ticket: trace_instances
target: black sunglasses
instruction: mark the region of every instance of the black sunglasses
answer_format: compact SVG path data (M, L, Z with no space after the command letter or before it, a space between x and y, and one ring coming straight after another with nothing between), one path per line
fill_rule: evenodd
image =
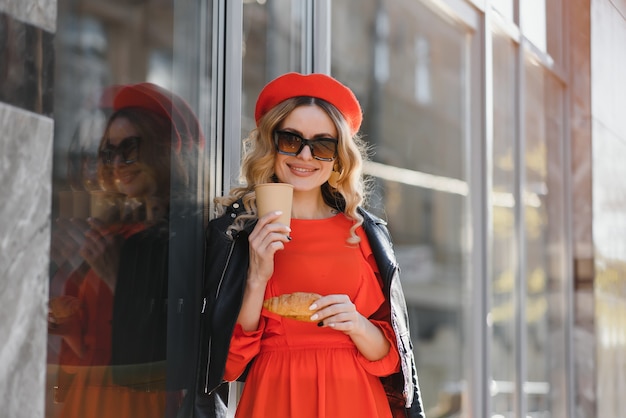
M279 130L274 131L274 140L277 152L284 155L295 156L302 152L306 145L310 148L313 158L322 161L333 161L337 156L337 148L338 140L334 138L328 138L324 137L315 139L306 139L294 132Z
M113 165L116 156L120 156L123 163L128 165L136 162L139 158L139 153L141 138L136 136L131 136L121 141L119 145L115 146L111 145L108 141L102 150L99 151L99 156L103 164L108 165Z

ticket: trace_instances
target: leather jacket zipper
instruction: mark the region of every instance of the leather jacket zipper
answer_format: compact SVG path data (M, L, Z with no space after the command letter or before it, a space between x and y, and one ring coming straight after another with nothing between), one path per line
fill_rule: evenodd
M210 395L217 387L210 391L208 387L210 361L212 341L212 337L209 337L208 345L207 362L205 373L205 378L204 393ZM225 265L221 276L218 285L215 296L216 301L220 293L222 283L225 276L226 271L229 265L234 249L236 236L231 245ZM205 296L203 303L202 312L203 314L206 308L207 300Z

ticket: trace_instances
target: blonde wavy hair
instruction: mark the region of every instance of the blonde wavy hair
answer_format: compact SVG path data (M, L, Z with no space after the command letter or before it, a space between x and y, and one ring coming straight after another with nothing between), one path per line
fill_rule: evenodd
M244 141L240 180L244 186L233 188L229 194L214 199L218 215L223 214L228 206L241 198L245 211L238 216L229 228L232 236L243 229L248 221L257 220L255 185L263 183L279 182L274 173L274 165L277 152L274 144L273 133L284 119L297 107L315 105L324 110L332 120L338 132L338 155L334 162L334 170L340 173L337 182L337 188L333 188L327 182L322 185L322 195L326 204L345 215L354 222L347 243L357 244L361 240L356 233L357 228L364 222L357 209L364 204L367 196L367 187L363 175L363 162L368 158L368 150L363 140L358 134L351 136L348 124L336 107L324 100L311 97L293 97L282 102L270 110L259 120L258 125Z

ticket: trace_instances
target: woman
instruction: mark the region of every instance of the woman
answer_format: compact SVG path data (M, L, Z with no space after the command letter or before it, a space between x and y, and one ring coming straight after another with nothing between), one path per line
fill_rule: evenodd
M60 359L61 370L59 388L63 393L60 417L83 417L148 418L165 416L168 406L176 408L182 397L178 384L172 384L171 376L167 376L170 391L166 390L166 345L168 314L168 257L171 241L169 227L172 215L171 202L176 200L169 190L186 183L187 175L183 164L182 151L191 145L202 144L203 138L194 116L182 99L153 84L141 83L112 89L112 113L108 120L99 147L98 178L102 190L92 195L92 211L96 197L102 200L98 206L114 208L112 217L104 210L105 219L91 218L79 251L85 264L69 279L64 300L77 308L75 314L59 323L52 308L50 331L63 337Z
M321 74L304 75L290 72L270 82L260 93L255 112L257 127L246 140L242 169L245 185L216 200L224 214L210 223L208 233L205 305L205 332L208 337L201 364L205 411L211 416L225 416L227 386L223 382L245 379L246 383L237 409L237 417L262 417L423 416L407 321L407 313L398 275L398 269L384 223L361 208L366 194L362 173L364 147L357 134L362 120L360 105L351 90L332 78ZM269 182L289 183L294 186L290 227L276 222L281 212L271 213L257 220L254 185ZM323 296L309 307L311 322L299 321L280 316L263 307L264 300L296 292L313 292Z

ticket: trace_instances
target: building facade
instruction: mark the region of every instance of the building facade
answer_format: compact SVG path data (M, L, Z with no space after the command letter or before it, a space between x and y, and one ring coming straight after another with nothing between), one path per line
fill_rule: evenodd
M0 387L8 417L57 417L64 415L61 379L65 376L60 338L48 329L48 302L68 290L64 268L83 261L67 256L59 262L63 241L58 238L70 218L87 218L99 185L93 169L107 112L102 97L109 87L150 81L182 97L197 116L205 143L182 154L190 180L181 186L187 197L184 215L169 223L168 273L166 385L183 394L193 391L193 365L198 342L195 332L202 281L203 226L214 216L213 198L237 184L242 140L253 127L255 98L265 83L286 71L329 73L354 89L365 113L361 134L372 149L366 172L372 190L366 206L387 221L396 246L410 318L414 349L427 417L622 417L625 413L626 291L625 186L620 175L626 145L626 84L620 75L626 58L626 2L622 0L234 0L110 0L0 0L0 175L0 284L0 328L7 337L0 351Z

